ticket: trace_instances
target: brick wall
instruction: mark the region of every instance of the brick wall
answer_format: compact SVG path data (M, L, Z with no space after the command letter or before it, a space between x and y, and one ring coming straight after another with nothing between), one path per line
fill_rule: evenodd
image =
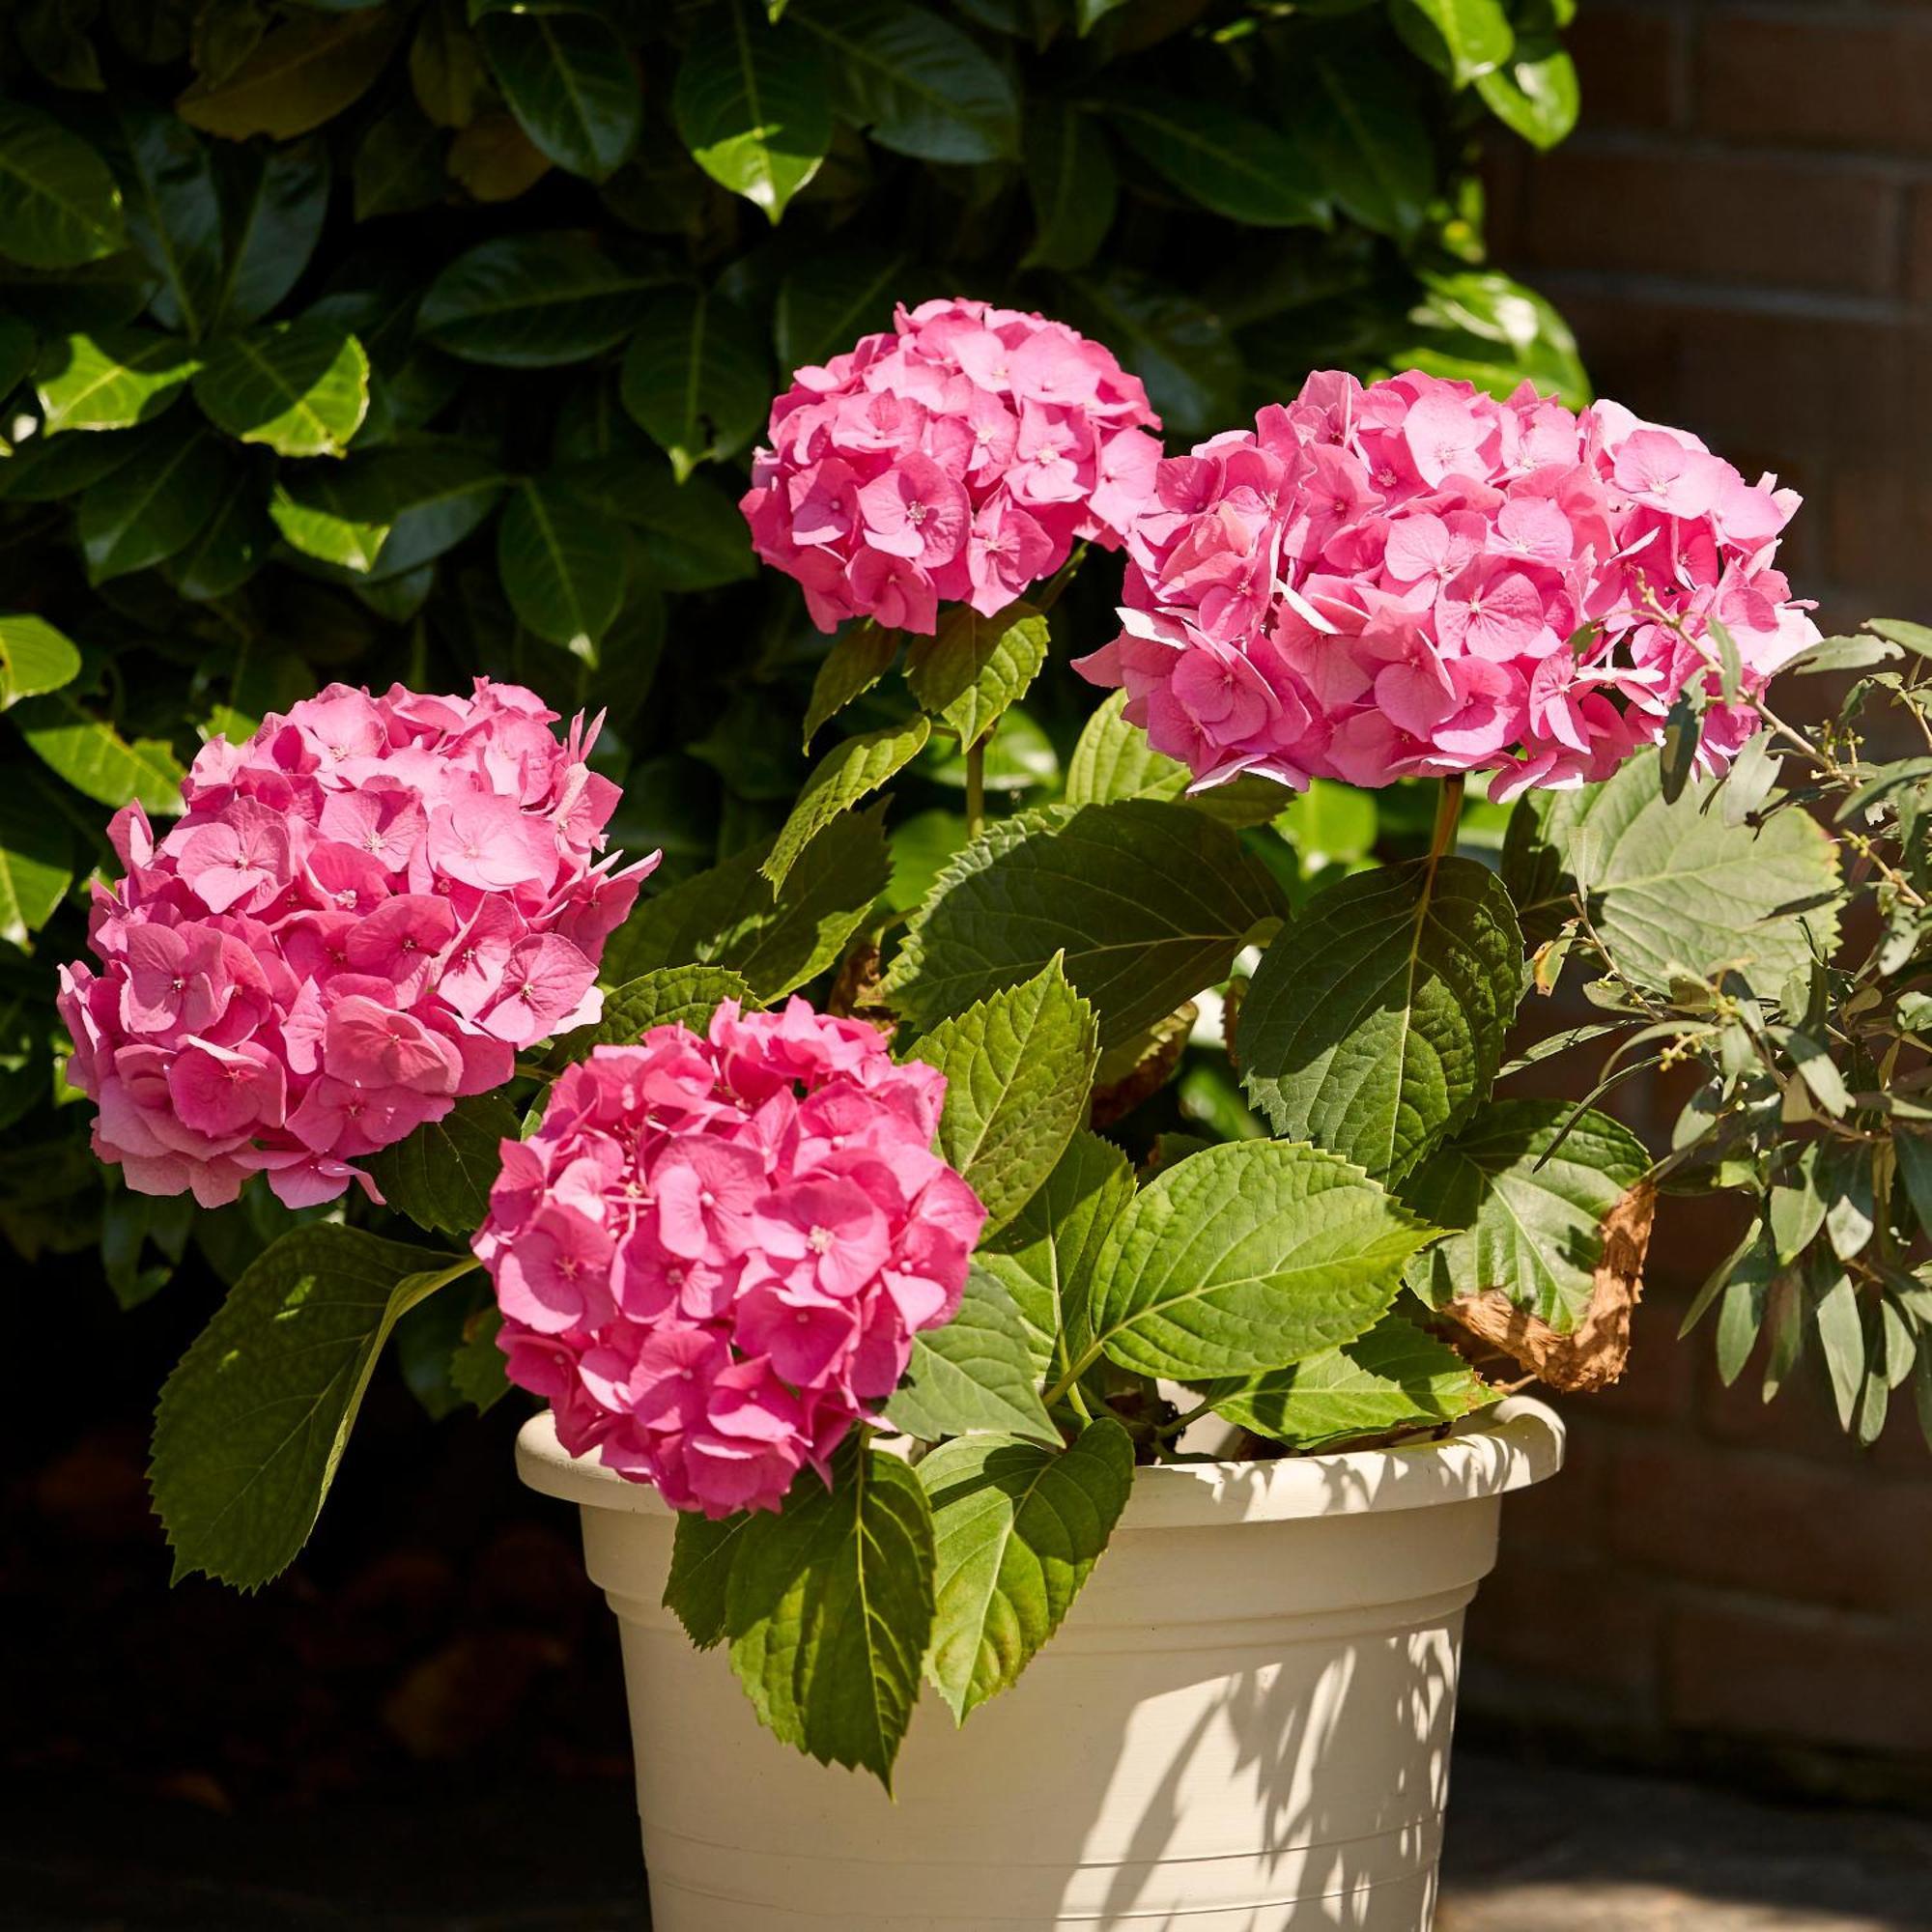
M1583 85L1583 122L1569 145L1546 156L1497 143L1491 178L1492 245L1501 262L1549 293L1573 321L1597 386L1646 415L1692 427L1747 471L1770 468L1807 497L1786 544L1791 579L1832 629L1872 614L1932 614L1932 6L1833 0L1776 6L1719 0L1582 0L1572 37ZM1562 1479L1507 1506L1503 1559L1472 1614L1465 1711L1476 1725L1552 1726L1605 1748L1838 1782L1876 1776L1888 1789L1932 1800L1932 1462L1907 1400L1872 1453L1849 1447L1813 1389L1794 1388L1765 1408L1754 1365L1730 1392L1717 1383L1709 1331L1673 1339L1687 1297L1733 1238L1720 1214L1679 1202L1662 1208L1631 1376L1610 1397L1570 1406L1571 1462Z

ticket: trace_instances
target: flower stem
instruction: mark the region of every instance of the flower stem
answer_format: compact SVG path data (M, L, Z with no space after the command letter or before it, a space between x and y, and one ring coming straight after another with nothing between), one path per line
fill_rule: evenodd
M976 839L984 828L984 763L986 739L982 735L965 752L966 782L966 813L968 839Z
M1465 784L1464 775L1457 774L1442 780L1435 820L1429 856L1432 867L1436 860L1453 851L1458 833Z

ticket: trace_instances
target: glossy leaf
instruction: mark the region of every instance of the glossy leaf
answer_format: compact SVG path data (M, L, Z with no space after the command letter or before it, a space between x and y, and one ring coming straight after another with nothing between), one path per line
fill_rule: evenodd
M65 635L40 617L28 614L0 615L0 710L10 709L17 700L57 691L71 682L81 671L81 659L78 650Z
M368 412L370 393L369 359L356 337L325 321L298 320L220 337L211 347L194 384L197 404L216 426L242 441L262 443L282 456L343 455Z
M64 900L74 877L71 830L62 817L49 810L39 787L27 785L17 772L8 790L0 794L0 940L24 951ZM0 641L10 620L0 619Z
M198 339L213 327L222 296L226 247L222 206L212 157L191 128L133 98L116 106L125 154L121 158L129 238L161 283L152 305L155 318L165 327Z
M265 152L251 147L223 154L217 183L224 226L224 267L214 304L215 319L224 327L239 327L257 322L282 301L298 280L318 244L327 214L331 176L327 148L321 138Z
M533 145L558 166L594 181L605 181L625 159L636 143L643 120L642 95L637 70L621 38L611 26L587 12L535 10L491 13L475 22L475 34L502 95Z
M65 431L103 431L124 429L154 419L169 408L200 366L196 353L180 338L145 329L128 328L70 336L42 350L34 384L43 411L43 434L49 436Z
M557 477L637 532L654 581L669 592L707 589L752 577L756 568L743 517L733 497L702 476L690 476L680 485L667 465L632 454L568 467Z
M46 115L19 100L0 102L0 254L34 270L63 270L107 257L126 245L127 234L119 190L107 166L90 146Z
M1435 191L1435 154L1429 124L1408 73L1378 51L1316 53L1303 70L1307 85L1298 101L1292 131L1326 191L1345 214L1372 229L1408 242L1420 232Z
M1075 106L1048 96L1029 102L1025 124L1025 172L1035 216L1035 238L1021 266L1074 270L1093 261L1114 221L1118 199L1117 173L1109 145L1096 118Z
M77 526L90 581L96 583L165 561L183 549L211 519L221 497L228 468L227 454L214 437L197 431L183 436L152 462L119 469L84 492L79 500Z
M898 635L867 619L844 626L822 662L815 676L804 728L804 745L808 750L813 737L827 721L877 684L896 660L900 642Z
M526 479L512 495L497 526L497 561L503 587L520 620L539 636L582 654L590 654L615 619L623 602L626 579L625 548L621 529L551 477Z
M1477 77L1476 89L1492 111L1507 127L1541 150L1559 144L1574 128L1580 109L1580 89L1573 58L1560 47L1526 58L1513 58Z
M267 34L243 62L217 81L198 80L180 97L175 106L184 122L234 141L261 134L286 141L321 126L356 100L382 71L402 29L399 14L383 7L331 18L299 13Z
M465 360L507 367L537 368L582 360L616 344L639 323L644 295L664 279L654 272L628 268L583 240L565 233L541 232L491 240L460 256L432 282L416 317L421 338Z
M67 693L23 699L12 713L24 740L50 770L86 797L114 810L137 801L153 815L176 815L184 810L179 790L185 772L167 744L142 737L128 742L112 725L81 709Z
M1443 70L1459 87L1500 65L1512 51L1515 37L1500 0L1395 0L1395 19L1410 44Z
M1224 105L1187 95L1148 90L1109 95L1105 105L1109 124L1135 152L1175 187L1208 209L1249 227L1324 225L1328 216L1321 184L1300 153L1283 134Z
M687 289L656 296L642 309L624 359L620 391L626 411L666 452L680 481L701 461L732 454L747 444L765 421L771 394L771 376L762 341L743 312L720 297Z

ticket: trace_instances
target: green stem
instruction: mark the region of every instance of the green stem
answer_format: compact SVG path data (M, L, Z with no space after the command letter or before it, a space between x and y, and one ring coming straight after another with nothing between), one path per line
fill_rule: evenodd
M977 838L984 828L984 764L986 738L982 736L965 752L966 782L966 816L969 840Z
M1446 777L1442 781L1429 857L1432 866L1442 857L1453 852L1458 833L1466 780L1463 774Z
M1094 1344L1045 1392L1042 1399L1045 1406L1050 1409L1059 1402L1065 1398L1079 1380L1100 1358L1103 1351L1099 1344Z

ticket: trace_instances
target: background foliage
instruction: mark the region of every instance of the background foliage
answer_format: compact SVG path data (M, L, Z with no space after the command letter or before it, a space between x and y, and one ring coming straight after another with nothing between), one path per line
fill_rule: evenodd
M826 973L838 900L905 910L962 835L957 745L936 735L901 776L893 824L846 813L810 855L819 900L774 921L756 864L809 769L794 729L824 654L787 582L757 580L732 498L780 374L889 323L891 299L957 291L1040 307L1090 328L1145 377L1174 440L1223 427L1321 365L1423 365L1508 388L1525 374L1578 400L1584 384L1563 324L1536 296L1483 269L1473 141L1492 117L1547 145L1576 118L1576 77L1556 40L1567 0L1323 0L1302 9L1196 0L20 0L0 23L0 691L11 727L0 740L0 1229L28 1257L96 1244L124 1301L154 1293L193 1239L230 1277L288 1217L260 1202L213 1215L122 1192L86 1152L86 1121L62 1085L51 1000L55 964L82 950L86 875L110 861L100 825L129 798L166 814L185 759L329 678L448 688L482 670L611 714L598 760L628 788L617 836L633 851L663 845L667 885L724 859L744 896L738 928L665 892L611 963L613 980L689 960L697 938L764 995ZM1005 718L987 764L996 802L1051 802L1085 704L1053 677ZM1341 793L1305 810L1295 835L1318 862L1376 834ZM1227 1080L1207 1074L1193 1103L1243 1130ZM921 701L943 712L945 660L926 662ZM1111 602L1105 568L1066 601Z

